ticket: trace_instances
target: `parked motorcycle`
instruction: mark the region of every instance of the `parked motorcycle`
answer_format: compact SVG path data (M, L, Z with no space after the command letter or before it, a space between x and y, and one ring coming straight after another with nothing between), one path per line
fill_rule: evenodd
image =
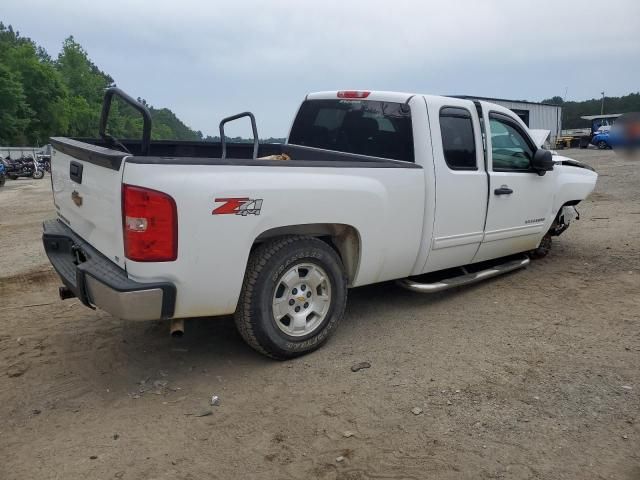
M39 169L49 173L51 172L51 159L50 155L43 154L39 153L38 155L37 153L37 161Z
M34 160L31 156L24 156L18 159L12 159L8 157L2 160L6 169L6 177L12 180L15 180L20 177L30 177L36 179L42 179L44 176L44 169L39 167L38 162Z

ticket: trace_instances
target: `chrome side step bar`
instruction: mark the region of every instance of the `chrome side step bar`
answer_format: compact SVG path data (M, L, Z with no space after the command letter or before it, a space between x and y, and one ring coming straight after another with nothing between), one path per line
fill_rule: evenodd
M530 263L530 259L527 257L510 261L503 264L473 273L470 273L431 283L420 283L408 278L401 279L396 281L398 285L408 290L421 293L435 293L452 288L475 283L490 278L525 267Z

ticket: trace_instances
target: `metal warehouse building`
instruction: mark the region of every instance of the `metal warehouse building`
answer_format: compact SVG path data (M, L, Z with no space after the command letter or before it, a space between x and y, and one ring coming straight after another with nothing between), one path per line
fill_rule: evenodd
M511 100L495 98L467 96L459 96L463 98L483 100L503 106L511 110L518 115L529 128L534 129L539 129L550 130L550 144L555 145L556 138L561 135L562 125L562 107L555 105L515 100Z

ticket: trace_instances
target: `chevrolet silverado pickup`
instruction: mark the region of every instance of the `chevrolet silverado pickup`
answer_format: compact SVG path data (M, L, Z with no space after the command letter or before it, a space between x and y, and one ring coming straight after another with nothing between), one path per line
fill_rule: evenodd
M43 242L46 253L62 281L61 298L77 297L86 307L99 308L126 320L168 319L174 332L181 333L184 318L234 314L239 333L251 347L272 358L286 359L317 349L336 329L344 313L348 288L392 280L415 292L433 292L474 282L528 265L529 258L547 254L553 237L562 233L576 215L575 206L592 192L598 176L591 167L540 148L522 121L511 110L483 101L441 96L375 91L337 91L309 94L300 105L285 144L259 144L254 116L248 112L226 118L220 124L220 142L151 141L151 116L146 108L117 88L107 89L100 124L100 139L52 138L52 188L57 217L44 223ZM108 115L114 96L122 98L143 116L143 132L140 140L118 140L108 133ZM249 116L254 134L254 144L227 143L223 129L229 121Z

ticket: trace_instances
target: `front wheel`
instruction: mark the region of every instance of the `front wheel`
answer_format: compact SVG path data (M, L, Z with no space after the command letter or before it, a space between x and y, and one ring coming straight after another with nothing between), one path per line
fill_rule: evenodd
M546 257L550 251L552 246L552 237L548 232L542 239L539 245L536 249L530 251L530 256L535 259L538 259Z
M609 147L608 143L604 141L599 141L597 145L598 148L602 150L608 149Z
M32 176L33 176L34 179L42 179L44 176L44 170L36 170L38 171L34 171Z
M335 330L344 313L347 295L347 279L339 256L328 244L314 237L298 236L289 236L267 242L256 248L250 257L235 318L237 327L244 340L257 351L274 359L285 359L303 355L320 347Z

